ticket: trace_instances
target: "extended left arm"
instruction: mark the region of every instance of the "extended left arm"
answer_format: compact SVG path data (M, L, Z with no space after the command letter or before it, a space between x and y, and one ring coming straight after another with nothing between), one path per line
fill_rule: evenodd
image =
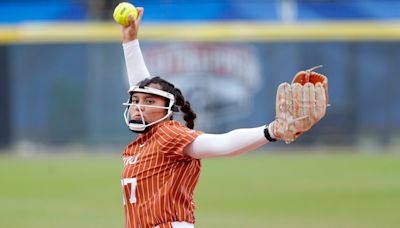
M241 129L237 129L224 134L203 134L199 136L190 144L185 148L185 154L191 157L198 159L215 157L232 156L243 154L254 150L269 142L266 137L269 137L272 141L274 137L266 128L266 126L261 126L261 127Z
M184 150L185 154L197 159L214 157L231 156L238 155L252 151L271 141L280 140L290 143L317 123L325 115L328 97L327 92L328 88L328 84L326 76L313 72L315 67L309 70L299 72L294 78L292 84L284 83L280 84L277 91L276 102L276 113L275 120L266 127L264 126L255 128L239 129L223 134L204 134L199 136L190 144Z

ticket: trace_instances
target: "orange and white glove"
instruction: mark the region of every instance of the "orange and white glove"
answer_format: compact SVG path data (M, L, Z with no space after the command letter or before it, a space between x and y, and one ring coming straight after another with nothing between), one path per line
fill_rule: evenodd
M326 76L312 71L321 66L317 66L305 71L298 72L293 79L292 84L287 83L283 83L278 86L276 101L276 114L275 119L269 126L272 137L289 143L295 140L302 134L310 129L321 119L325 116L328 102L328 81Z

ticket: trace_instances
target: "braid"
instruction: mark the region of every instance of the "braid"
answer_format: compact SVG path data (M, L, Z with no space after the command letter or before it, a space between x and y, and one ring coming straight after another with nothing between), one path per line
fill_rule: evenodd
M171 83L159 77L154 77L152 78L146 79L138 83L139 86L146 86L152 83L159 84L161 87L161 89L174 95L175 99L175 105L179 107L180 107L180 111L184 114L183 119L185 120L187 128L193 129L194 127L194 121L196 118L196 113L192 110L191 105L183 96L182 92Z
M194 127L194 121L196 118L196 113L192 110L190 102L186 101L185 100L181 92L178 88L175 88L176 94L175 99L176 97L176 105L180 107L180 111L181 111L184 113L183 118L185 120L187 128L193 129Z

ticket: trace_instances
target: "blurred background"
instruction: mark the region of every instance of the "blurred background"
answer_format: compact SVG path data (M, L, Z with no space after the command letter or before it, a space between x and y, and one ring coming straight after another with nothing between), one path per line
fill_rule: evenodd
M396 227L400 222L397 215L400 203L400 160L398 156L400 143L400 1L394 0L209 0L195 1L173 0L144 0L130 2L145 9L139 37L146 64L151 74L164 77L181 88L186 98L190 100L198 115L196 129L212 133L222 133L238 128L260 126L274 120L276 87L283 82L289 82L297 72L318 65L324 65L316 71L329 77L329 107L323 120L292 144L276 143L265 146L262 152L288 152L282 157L275 155L263 156L256 153L240 158L204 161L204 168L197 192L199 227ZM135 137L124 125L122 103L126 101L128 85L119 27L112 19L113 8L121 1L103 0L18 0L0 0L0 178L3 186L0 194L0 227L121 227L123 222L122 200L119 187L120 153ZM247 192L237 189L238 180ZM247 171L238 173L237 165ZM255 196L240 199L236 195Z
M254 127L273 121L275 92L278 84L290 80L295 73L320 64L325 66L317 71L329 77L330 86L329 90L330 104L326 117L313 129L298 140L295 146L342 146L366 149L386 147L395 148L400 145L400 92L398 88L400 25L397 21L400 16L400 1L282 0L235 0L175 1L148 0L133 3L146 8L140 38L147 66L151 74L163 76L181 87L198 112L197 128L206 132L221 133L240 127ZM1 69L0 73L1 109L0 148L31 148L80 146L86 148L124 145L132 139L123 122L121 103L127 99L126 93L128 86L118 26L112 20L113 9L119 1L94 0L82 1L65 0L49 1L22 0L17 2L4 0L0 2L0 53Z
M320 64L325 67L318 70L329 77L330 87L330 107L325 118L310 132L296 142L296 146L348 146L360 148L383 147L397 147L400 143L400 107L398 86L400 25L396 22L400 16L400 1L333 1L323 0L297 1L293 0L169 1L146 0L135 4L146 8L140 38L147 65L151 74L163 76L180 86L199 114L197 129L216 133L225 132L238 127L258 126L273 120L275 92L278 83L290 80L297 71L307 69ZM113 7L120 1L75 1L71 0L43 1L22 0L17 2L4 0L0 2L1 119L0 148L26 149L60 146L102 147L127 144L132 138L123 123L121 103L126 99L127 82L118 26L112 20Z

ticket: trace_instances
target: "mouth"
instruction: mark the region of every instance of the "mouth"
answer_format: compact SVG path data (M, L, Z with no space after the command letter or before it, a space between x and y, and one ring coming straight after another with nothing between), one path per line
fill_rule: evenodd
M143 121L141 119L137 119L135 118L131 120L130 119L129 123L138 124L143 124Z
M146 121L144 123L141 119L139 120L137 120L133 119L128 122L131 124L135 124L146 125L150 124Z

